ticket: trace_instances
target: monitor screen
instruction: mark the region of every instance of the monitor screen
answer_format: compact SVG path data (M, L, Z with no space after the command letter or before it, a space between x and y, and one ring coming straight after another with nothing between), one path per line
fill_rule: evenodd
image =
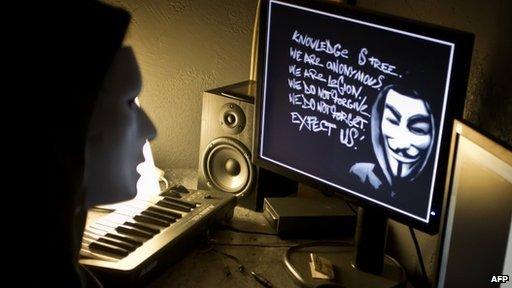
M511 276L512 266L512 152L511 148L500 144L483 135L476 130L460 122L456 122L453 130L452 159L449 169L452 175L447 188L450 192L446 213L446 222L442 231L442 244L439 269L438 287L506 287L507 279L501 276Z
M334 4L315 1L269 1L263 1L260 29L260 74L258 79L257 126L255 141L255 163L303 182L341 192L358 200L364 205L383 210L392 217L412 224L425 231L437 229L442 200L450 134L453 118L461 116L473 39L470 34Z

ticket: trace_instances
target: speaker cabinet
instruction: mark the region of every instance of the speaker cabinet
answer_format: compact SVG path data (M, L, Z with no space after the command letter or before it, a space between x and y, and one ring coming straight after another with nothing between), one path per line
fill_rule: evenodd
M245 81L239 83L210 90L203 93L203 99L198 170L198 189L212 190L219 192L230 193L236 196L238 200L238 205L261 212L263 205L263 197L278 197L288 195L297 191L297 183L279 175L255 166L251 163L254 113L254 102L256 83L252 81Z

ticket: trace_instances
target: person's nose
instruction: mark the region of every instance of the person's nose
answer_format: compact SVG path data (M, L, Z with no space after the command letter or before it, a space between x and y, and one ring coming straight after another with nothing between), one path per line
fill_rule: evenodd
M410 143L405 139L401 137L401 138L395 139L395 149L400 150L408 149L410 147Z
M409 142L408 137L403 131L399 131L395 136L393 139L392 148L395 150L404 150L409 148L410 146L410 140Z
M147 114L141 109L140 108L140 113L141 131L144 135L148 141L153 139L157 136L157 132L156 128L151 120Z

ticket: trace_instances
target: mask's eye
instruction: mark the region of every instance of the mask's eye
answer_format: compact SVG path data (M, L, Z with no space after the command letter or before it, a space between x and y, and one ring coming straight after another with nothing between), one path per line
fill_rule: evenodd
M400 123L401 118L402 118L400 113L397 110L397 109L392 106L388 104L386 104L384 114L385 119L392 124L396 126L398 126Z
M399 124L398 118L397 120L394 116L390 115L392 116L387 116L385 119L392 124L398 126Z
M413 133L419 135L428 135L430 132L430 125L426 122L415 122L417 123L413 123L409 126L409 130Z

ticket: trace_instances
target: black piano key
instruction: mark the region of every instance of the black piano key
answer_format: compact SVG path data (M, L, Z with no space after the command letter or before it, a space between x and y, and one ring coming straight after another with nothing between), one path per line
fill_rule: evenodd
M180 193L179 193L175 190L174 190L170 189L172 190L167 190L158 195L163 196L172 197L176 198L180 198L182 197Z
M137 247L134 245L118 240L114 240L109 238L101 237L95 241L104 243L121 248L127 250L131 252L135 250Z
M149 226L141 223L137 223L129 222L128 221L123 224L126 226L132 227L149 233L155 235L159 233L161 231L158 229L156 229Z
M122 234L136 236L144 238L149 239L153 237L153 234L134 228L121 225L115 228L116 231Z
M147 216L159 219L160 220L165 221L170 223L174 223L176 220L176 218L174 218L152 210L153 211L145 210L147 211L143 211L140 213L144 216Z
M114 230L109 228L105 229L105 227L99 223L96 223L85 229L86 232L91 233L99 237L103 237L108 238L114 240L118 240L132 245L136 247L142 246L143 242L147 240L147 239L139 237L122 234L120 234Z
M141 214L134 216L133 220L137 221L138 222L151 224L162 227L166 227L170 226L171 222L145 215L142 215L142 212Z
M106 255L93 252L89 249L88 245L82 245L81 249L80 250L80 255L81 257L95 259L104 261L115 262L119 260L119 257L115 256L117 257L108 256Z
M176 203L176 204L190 208L196 208L197 206L196 204L182 200L176 199L172 199L174 198L164 196L164 199L169 202Z
M154 206L150 206L152 207L148 207L146 211L154 212L160 214L162 214L171 218L178 219L182 217L183 216L179 213L165 209L161 209L161 208Z
M157 202L156 205L163 207L169 208L175 210L185 212L190 212L191 210L191 208L180 205L175 203L169 202L165 200L161 200Z
M119 240L133 245L137 247L141 246L144 243L132 237L116 234L110 233L106 233L104 236L109 238Z
M118 247L112 246L104 243L94 242L93 242L88 245L89 249L93 252L100 253L104 252L105 253L111 254L123 257L127 256L130 252L130 251Z

